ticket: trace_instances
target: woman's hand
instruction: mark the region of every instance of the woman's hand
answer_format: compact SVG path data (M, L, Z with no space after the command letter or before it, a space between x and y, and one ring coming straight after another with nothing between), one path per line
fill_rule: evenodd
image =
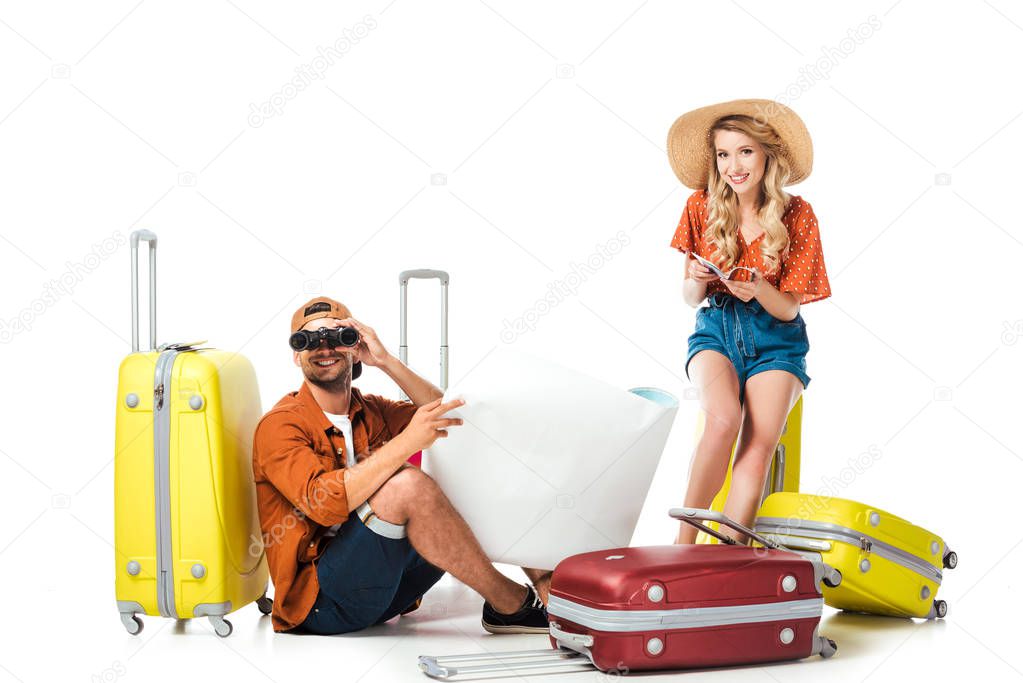
M704 284L711 282L719 278L716 274L697 260L687 254L688 267L688 278Z
M744 302L747 302L759 296L766 281L763 279L758 270L754 269L752 276L752 282L745 282L729 280L721 280L728 289L732 295Z

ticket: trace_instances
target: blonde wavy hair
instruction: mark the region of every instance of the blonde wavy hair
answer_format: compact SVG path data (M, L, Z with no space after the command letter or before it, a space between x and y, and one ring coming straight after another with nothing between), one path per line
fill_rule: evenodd
M764 238L760 243L760 251L769 273L775 272L788 252L789 242L788 231L781 219L791 198L783 189L790 176L790 164L782 153L783 142L774 129L767 124L745 115L730 115L717 120L708 134L711 162L708 177L708 215L707 238L717 246L719 267L726 269L735 266L739 256L738 235L740 226L738 196L722 177L717 168L717 156L714 142L717 131L729 130L745 134L760 143L766 155L765 169L759 190L757 217L764 230Z

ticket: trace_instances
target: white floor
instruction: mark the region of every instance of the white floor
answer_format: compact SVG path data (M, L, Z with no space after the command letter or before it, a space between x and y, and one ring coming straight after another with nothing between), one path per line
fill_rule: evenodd
M372 682L428 680L417 670L417 656L546 648L547 640L540 636L495 636L484 633L479 622L482 599L448 576L429 593L420 611L355 635L335 637L277 635L252 604L231 616L235 631L227 640L215 636L205 620L181 622L148 617L142 635L132 638L121 628L109 590L88 590L75 601L66 599L64 586L41 596L18 588L8 576L0 650L0 681L200 681L211 680ZM816 657L791 663L681 673L627 674L655 679L781 681L874 681L915 679L946 680L1010 680L1023 676L1018 634L988 617L1001 611L1003 624L1013 622L1004 611L1012 609L1012 596L999 595L998 587L1008 575L1010 562L1003 562L964 596L949 595L950 611L946 621L923 622L827 612L821 631L839 643L838 655L828 661ZM523 672L500 676L508 680L604 681L616 676L590 670L543 674ZM23 578L32 584L73 568L70 555L61 567L43 567ZM79 586L105 586L111 582L95 577Z

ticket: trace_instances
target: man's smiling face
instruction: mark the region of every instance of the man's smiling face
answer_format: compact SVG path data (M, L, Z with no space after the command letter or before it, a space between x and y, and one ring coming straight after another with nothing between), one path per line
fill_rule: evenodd
M301 368L307 380L311 383L331 391L343 390L350 381L349 373L352 363L351 353L343 347L330 348L324 342L315 348L293 352L294 363ZM339 328L343 326L340 320L335 318L319 318L304 325L301 329L315 331L321 328Z

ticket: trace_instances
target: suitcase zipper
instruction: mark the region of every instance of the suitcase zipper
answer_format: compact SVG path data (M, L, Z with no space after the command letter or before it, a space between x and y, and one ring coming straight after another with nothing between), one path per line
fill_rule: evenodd
M164 400L167 395L177 351L172 349L161 352L157 361L154 380L154 463L155 513L157 548L156 556L157 572L157 604L160 616L177 618L175 603L170 508L169 458L170 422L170 402Z
M817 540L831 540L853 545L868 553L872 553L919 574L925 578L940 584L942 580L942 571L926 560L914 554L868 535L846 527L828 523L800 520L797 528L787 519L766 517L757 519L755 525L756 531L774 536L804 536Z

